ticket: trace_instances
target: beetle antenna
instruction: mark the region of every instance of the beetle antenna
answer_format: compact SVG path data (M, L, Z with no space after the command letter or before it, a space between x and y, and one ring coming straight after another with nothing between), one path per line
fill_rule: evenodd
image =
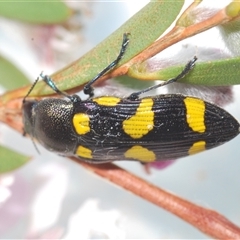
M32 91L33 89L36 85L39 80L39 77L37 77L37 78L34 82L29 90L23 99L23 104L26 100L26 99Z
M36 142L35 142L33 137L31 135L30 137L32 142L35 148L39 155L40 153L40 152L36 144Z

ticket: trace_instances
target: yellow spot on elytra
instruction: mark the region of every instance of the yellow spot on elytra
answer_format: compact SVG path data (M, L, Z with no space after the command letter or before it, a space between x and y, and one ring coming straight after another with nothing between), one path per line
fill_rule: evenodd
M154 125L154 112L152 111L153 101L152 99L148 98L144 99L142 99L140 104L136 111L135 115L134 115L128 119L123 121L123 130L124 130L126 134L130 135L132 138L137 139L142 137L148 133L153 129Z
M78 146L77 151L76 149L76 154L80 157L90 159L92 159L92 152L91 150L87 148L82 146Z
M198 153L202 151L206 150L206 142L204 141L197 141L199 142L195 142L191 147L188 152L189 154L190 155Z
M156 160L156 156L154 152L149 150L146 148L136 145L138 146L134 146L125 152L125 154L124 154L126 158L134 159L139 161L146 162L152 162Z
M105 106L116 106L119 102L121 99L116 97L106 96L105 97L101 97L92 99L92 100L100 105Z
M205 102L199 99L188 97L187 96L184 100L184 101L186 108L186 119L189 126L192 130L196 132L203 133L205 132L206 128L204 121L205 111Z
M83 113L78 113L73 116L73 123L75 130L79 135L83 135L89 132L90 130L90 125L89 127L90 120L88 115Z

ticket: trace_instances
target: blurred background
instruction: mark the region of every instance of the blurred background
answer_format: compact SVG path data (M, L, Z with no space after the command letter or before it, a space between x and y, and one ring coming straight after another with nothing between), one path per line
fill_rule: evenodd
M25 154L32 156L32 160L27 164L13 172L0 176L0 239L16 238L29 239L50 239L63 238L67 239L88 238L92 239L101 238L115 239L134 238L209 238L178 218L126 191L117 187L87 171L72 161L49 152L38 145L39 155L31 140L20 135L1 123L0 128L0 143L10 147ZM69 7L75 10L74 16L69 20L68 25L51 26L35 25L0 17L0 54L13 63L21 70L28 79L34 81L41 71L47 74L53 73L78 58L108 36L148 2L141 0L137 4L133 1L118 1L104 2L100 1L68 2ZM142 165L136 162L117 162L116 164L128 170L154 184L202 206L216 210L238 225L240 225L240 190L239 186L240 178L239 150L240 136L220 147L197 155L178 160L164 169L151 168L151 174L147 174ZM208 53L215 56L229 54L217 30L213 29L178 44L164 51L158 56L159 60L168 58L191 59L197 52L201 62ZM204 88L186 90L183 86L175 85L160 90L164 92L169 91L199 92L203 95L216 96L226 96L228 104L222 104L227 111L240 120L240 88L236 85L230 92L231 96ZM186 1L186 6L192 1ZM0 92L5 92L3 86Z

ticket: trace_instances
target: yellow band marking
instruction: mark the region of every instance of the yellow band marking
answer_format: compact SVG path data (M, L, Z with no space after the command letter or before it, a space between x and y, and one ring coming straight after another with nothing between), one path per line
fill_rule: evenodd
M73 116L73 123L75 130L79 135L83 135L89 132L90 132L90 125L89 127L90 120L88 115L83 113L78 113Z
M124 155L126 158L135 159L144 162L152 162L156 160L156 156L154 152L149 150L148 149L141 146L133 146L133 147L126 151Z
M105 106L116 106L119 102L121 99L116 97L106 96L105 97L101 97L92 99L92 100L100 105Z
M206 128L204 121L205 111L205 102L199 99L188 97L187 96L184 100L184 101L186 108L186 119L189 126L192 130L196 132L203 133L205 132Z
M78 146L77 151L76 149L76 154L80 157L90 159L92 159L92 152L91 150L87 148L82 146Z
M191 147L188 152L189 154L190 155L198 153L202 151L206 150L206 142L204 141L197 141L199 142L195 142Z
M154 126L154 112L152 111L153 101L152 99L148 98L144 99L142 99L140 104L136 111L135 115L126 120L123 121L123 130L124 130L126 134L130 135L132 138L137 139L141 138L152 130Z

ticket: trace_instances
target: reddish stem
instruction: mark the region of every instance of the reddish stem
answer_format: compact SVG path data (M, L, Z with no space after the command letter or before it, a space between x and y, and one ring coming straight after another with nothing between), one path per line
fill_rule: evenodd
M204 233L212 237L219 239L240 239L240 228L235 225L223 216L216 212L215 211L198 206L173 194L163 190L155 186L117 166L113 164L94 165L80 162L75 158L70 158L84 167L98 175L133 193L158 206L170 212L184 220L197 228Z

